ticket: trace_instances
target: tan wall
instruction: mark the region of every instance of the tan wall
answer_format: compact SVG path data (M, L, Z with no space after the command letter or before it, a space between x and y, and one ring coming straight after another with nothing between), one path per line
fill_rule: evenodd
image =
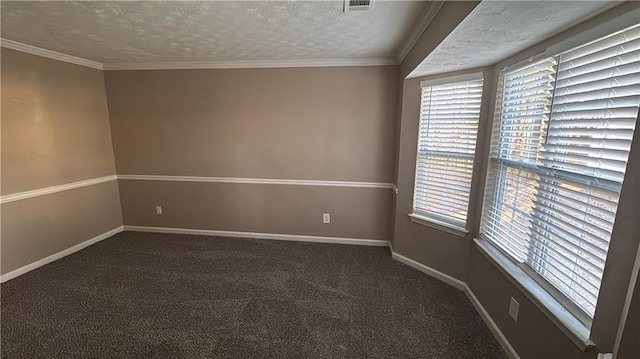
M398 66L370 67L144 71L106 71L105 77L118 174L195 176L394 183L395 122L398 80ZM277 185L225 185L210 183L166 183L121 181L124 224L277 233L326 235L343 237L362 236L377 239L390 239L391 189L371 189ZM184 212L179 216L155 216L155 205L164 202L165 213ZM321 223L323 211L332 211L332 223L327 225ZM177 192L171 195L158 190L168 186ZM268 222L264 218L272 218L279 223ZM131 191L133 185L143 192Z
M8 203L2 204L1 273L6 273L61 251L123 225L116 181L104 183Z
M251 184L121 180L119 184L125 224L161 227L224 230L230 231L308 235L387 240L393 191L389 189L353 188ZM322 224L322 212L331 213L331 224ZM155 215L155 205L163 206L163 215Z
M2 93L1 126L1 194L6 195L116 174L115 169L103 78L101 71L1 48L1 89ZM121 225L122 223L116 181L3 204L1 221L1 270L3 274L73 246Z
M640 282L635 282L635 288L633 292L633 296L629 308L617 355L617 359L635 359L640 358L640 343L638 340L640 337Z
M391 239L394 251L423 263L429 263L432 267L463 280L466 275L468 252L468 246L466 242L452 235L410 222L407 216L411 211L416 153L419 109L419 83L421 79L404 80L406 76L432 51L442 42L451 31L478 5L480 1L447 1L442 7L400 65L399 111L397 115L396 132L397 139L395 184L398 183L399 191L394 206L391 228L394 234ZM448 242L442 246L442 242Z
M448 74L405 80L403 92L403 108L401 120L399 158L398 183L398 192L396 205L393 250L401 255L408 257L421 263L427 263L430 267L461 280L466 280L469 250L469 242L475 233L470 232L465 239L438 229L412 222L408 216L412 212L413 200L413 193L419 122L420 96L421 91L419 83L423 80L483 71L485 72L484 93L490 93L493 73L491 67L478 70L465 71ZM475 171L471 195L469 219L473 222L475 205L478 192L479 171ZM485 101L481 110L483 114L487 113L490 102ZM475 168L479 168L481 160L475 162ZM480 149L483 135L479 134ZM481 120L486 121L487 116L483 115ZM479 151L478 160L482 155L482 151ZM480 128L486 128L481 122Z
M407 55L400 66L400 71L403 79L420 64L428 54L432 52L460 23L481 1L446 1L442 6L435 17L425 30L414 46Z
M596 348L590 348L583 352L547 317L538 309L536 305L497 268L475 245L470 252L469 272L467 284L498 326L522 359L595 359L598 352ZM520 304L517 323L509 316L508 312L511 296Z
M601 352L612 352L630 277L636 251L640 240L637 216L632 215L640 212L640 182L632 180L640 177L640 145L640 136L635 136L628 163L625 183L622 191L607 260L601 286L599 299L591 330L591 339L596 345L596 349ZM540 52L548 47L572 36L583 32L618 16L637 9L639 5L628 2L597 16L516 55L494 66L497 75L498 69ZM541 332L552 332L557 328L546 320L536 320L528 323L518 322L519 331L504 331L508 339L516 343L515 347L523 358L536 358L532 347L526 345L528 338L535 337ZM487 283L497 285L501 281L510 281L505 275L493 275L476 266L480 261L472 261L468 270L475 275L467 283L473 290ZM573 352L578 358L594 358L593 352L580 352L576 345L565 340L558 340L554 346L549 346L549 353ZM489 293L482 302L484 306L490 303L509 303L509 293L496 290ZM508 324L510 319L502 320L504 306L501 311L488 310L491 315L498 318L497 323L502 327ZM484 152L488 154L488 141L486 141ZM535 307L531 311L538 311ZM480 178L484 178L484 172ZM473 251L479 250L474 247Z
M540 52L548 46L637 8L639 5L628 2L520 53L494 66L491 78L485 77L485 86L490 79L492 83L488 92L486 86L482 105L490 111L482 115L474 176L480 180L473 182L479 190L472 189L471 209L469 213L470 233L465 239L441 231L410 222L406 215L411 211L419 109L419 79L405 80L403 91L403 106L400 135L397 208L395 218L394 250L419 262L466 282L522 358L595 358L596 352L611 352L612 350L634 258L640 237L637 216L640 211L640 183L631 179L640 178L640 146L635 145L640 139L640 135L635 137L617 217L597 310L592 329L592 338L598 347L583 352L544 315L507 276L497 269L473 244L472 238L477 234L482 203L478 200L482 194L490 132L487 128L491 123L498 69L504 66ZM508 305L511 295L521 302L519 322L514 323L508 315ZM402 73L407 73L414 68L402 65ZM434 43L440 42L430 38L429 44Z
M115 174L115 168L110 134L109 117L107 109L102 71L1 48L2 62L2 151L1 155L2 167L1 189L3 195L63 184Z

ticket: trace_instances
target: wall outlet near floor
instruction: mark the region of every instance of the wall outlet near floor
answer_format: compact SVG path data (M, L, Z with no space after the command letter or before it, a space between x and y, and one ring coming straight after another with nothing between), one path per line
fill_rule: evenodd
M330 222L330 213L323 213L323 223L325 224L329 224Z
M519 304L512 296L511 298L509 308L509 314L512 318L513 320L517 322L518 318L519 308Z
M162 207L160 206L156 206L156 213L157 215L161 215L162 213Z

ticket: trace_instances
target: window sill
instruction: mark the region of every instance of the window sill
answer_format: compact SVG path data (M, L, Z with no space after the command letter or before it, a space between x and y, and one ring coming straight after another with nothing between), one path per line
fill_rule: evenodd
M412 213L408 215L411 221L415 223L427 226L433 228L455 235L459 237L466 237L469 232L467 229L447 223L433 219L420 216Z
M590 329L581 322L565 309L563 304L557 299L550 294L521 268L510 260L502 253L485 240L474 238L476 246L482 254L504 274L509 278L514 285L524 293L526 297L530 300L566 335L572 340L580 350L584 351L588 347L596 346L589 339L590 333Z

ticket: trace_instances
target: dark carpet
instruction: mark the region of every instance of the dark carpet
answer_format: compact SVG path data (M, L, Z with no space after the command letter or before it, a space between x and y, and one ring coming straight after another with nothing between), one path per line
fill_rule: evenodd
M1 358L379 358L506 358L464 293L391 259L387 248L263 240L125 232L1 285Z

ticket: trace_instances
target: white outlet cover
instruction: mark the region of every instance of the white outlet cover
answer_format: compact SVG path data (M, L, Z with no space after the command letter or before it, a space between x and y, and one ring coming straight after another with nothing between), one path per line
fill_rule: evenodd
M156 206L156 212L159 216L160 215L162 214L162 207L160 206Z
M512 318L513 320L517 322L518 318L519 310L519 304L512 296L511 298L509 308L509 314Z
M330 214L328 213L323 213L323 223L326 224L330 223Z

